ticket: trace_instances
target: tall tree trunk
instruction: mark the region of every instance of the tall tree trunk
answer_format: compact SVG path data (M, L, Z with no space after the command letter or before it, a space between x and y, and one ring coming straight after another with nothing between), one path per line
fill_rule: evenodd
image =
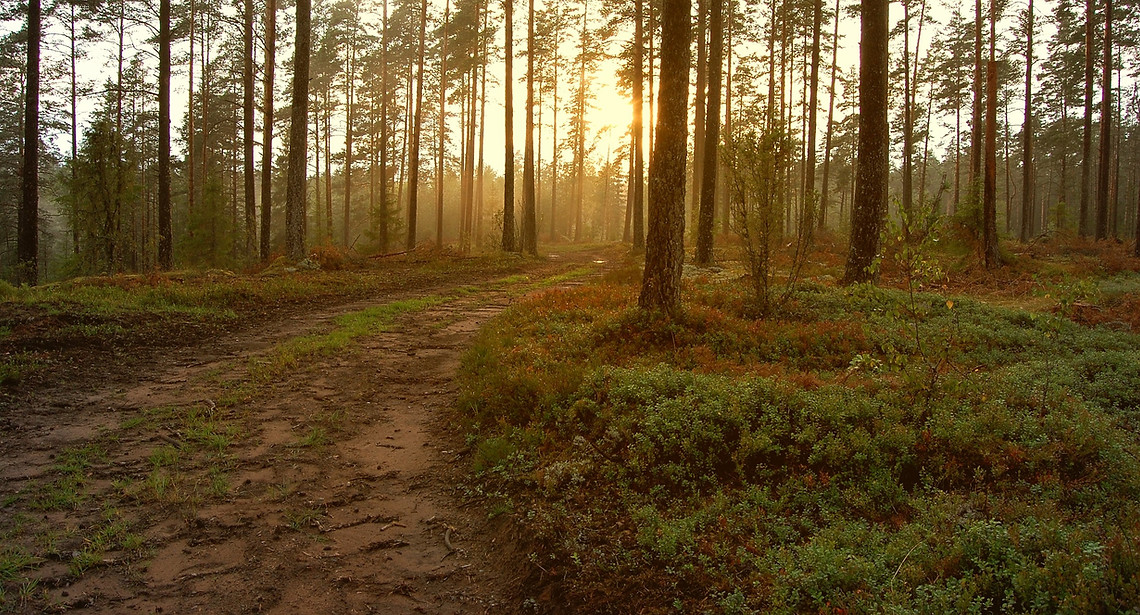
M447 62L447 31L450 15L450 0L445 0L445 12L441 28L440 53L439 110L438 151L436 178L436 246L443 246L443 217L445 164L446 118Z
M983 121L984 97L983 90L985 77L982 59L982 0L975 0L975 21L974 25L975 41L974 49L975 59L974 91L971 133L970 166L970 196L975 206L978 204L978 187L981 180L981 167L983 147Z
M687 97L690 63L691 6L689 0L663 0L660 96L655 148L650 164L649 183L649 223L644 275L638 304L642 309L661 310L672 316L680 315L680 282L684 257L685 195L687 144Z
M474 227L476 248L482 246L482 228L485 196L484 189L484 157L486 114L486 71L488 60L488 39L486 35L490 11L485 0L483 0L483 27L480 36L481 41L480 90L479 143L475 215Z
M379 197L380 208L379 225L379 233L380 253L388 253L390 240L389 235L389 216L390 212L389 195L388 146L389 142L388 121L388 0L384 0L382 20L380 74L380 123L379 164L380 168Z
M714 218L716 204L717 158L719 139L720 108L723 55L724 44L723 37L723 0L708 0L712 4L709 19L709 40L707 85L708 90L704 128L705 143L702 148L703 161L699 187L700 193L697 237L694 261L699 265L708 265L712 261Z
M1089 235L1089 220L1090 182L1092 162L1092 129L1094 57L1094 24L1095 14L1093 0L1086 0L1085 63L1084 102L1084 128L1082 144L1081 193L1080 191L1078 234L1083 237Z
M321 153L322 149L321 130L322 117L320 108L314 109L313 136L315 158L314 163L314 181L315 187L314 194L315 198L314 219L315 227L317 234L321 233L323 212L321 194L322 190L321 173Z
M879 248L879 237L886 211L889 173L889 135L887 121L888 97L888 29L889 0L861 0L861 51L859 101L860 105L856 193L853 198L850 245L844 278L847 283L871 281L873 275L871 267Z
M325 169L324 181L325 189L325 241L331 246L334 232L333 217L332 182L332 171L331 160L332 156L331 143L331 119L333 104L331 79L328 80L324 92L324 125Z
M1022 199L1020 233L1020 239L1023 243L1028 241L1032 231L1033 206L1034 200L1033 167L1033 131L1032 96L1033 46L1034 22L1033 0L1029 0L1027 8L1027 24L1025 96L1025 106L1023 128L1023 151L1022 155L1023 163Z
M704 168L705 128L707 91L709 78L707 74L708 64L708 3L716 0L697 0L697 29L695 41L697 51L695 89L693 96L694 121L692 172L692 188L689 207L689 222L693 231L698 232L700 227L698 221L702 175Z
M643 29L644 9L644 0L635 0L635 24L633 98L632 161L632 240L634 252L639 253L644 250L644 148L643 144L644 130L643 124L644 74L644 34Z
M585 116L586 84L585 76L586 72L588 0L583 0L583 14L581 36L581 54L579 72L579 87L577 95L577 118L578 126L576 158L577 174L576 200L575 207L575 226L573 238L575 242L580 241L584 203L585 164L585 138L586 120Z
M550 241L554 242L557 238L557 199L558 177L558 164L560 156L558 140L558 112L559 108L558 85L558 76L559 56L558 47L560 43L560 36L556 31L553 49L553 58L552 65L553 77L552 82L553 92L552 144L550 224Z
M17 217L17 282L36 285L38 281L38 220L39 113L41 20L42 16L40 0L29 0L27 22L27 52L25 88L25 100L22 171L21 176L21 200Z
M515 224L514 198L514 148L513 135L514 129L513 88L514 84L513 67L513 0L504 0L505 6L505 77L504 82L505 122L504 199L502 239L502 250L513 253L516 249L514 228Z
M527 58L527 91L525 123L523 210L521 241L521 250L525 253L533 255L537 253L536 242L536 201L535 178L534 125L534 47L535 43L534 0L528 0L528 35Z
M997 106L997 63L992 58L987 67L987 97L985 142L986 146L985 157L985 171L983 201L983 245L985 265L989 268L1000 266L1001 262L996 229L996 128Z
M1112 167L1111 152L1112 98L1111 94L1112 90L1111 74L1112 68L1112 44L1113 0L1106 0L1103 51L1102 78L1102 91L1100 129L1099 163L1097 183L1097 199L1095 237L1099 241L1108 237L1108 229L1110 178Z
M353 151L353 140L355 104L355 78L357 50L357 15L354 14L350 42L350 48L346 65L345 86L346 90L345 161L343 167L343 183L344 191L342 244L347 250L350 246L350 235L352 191Z
M276 43L276 15L277 7L276 0L266 0L265 9L265 51L263 71L263 131L261 183L260 256L262 261L268 261L270 254L271 242L273 149L274 107L274 83Z
M170 96L171 61L171 7L170 0L161 0L159 12L159 74L158 111L159 115L158 160L158 267L168 271L172 266L172 223L171 219L170 126L171 103Z
M187 137L187 214L188 219L187 230L188 236L192 238L194 233L193 213L195 208L196 192L195 117L195 86L194 77L195 55L194 49L196 22L196 0L190 0L189 11L189 25L188 88Z
M825 148L823 165L821 195L818 213L818 227L821 231L825 227L828 204L830 173L830 164L832 144L836 78L837 74L837 59L840 0L836 0L835 17L833 36L830 86L829 91L829 105L826 131L825 136Z
M71 184L69 191L70 202L69 206L73 217L71 224L71 232L73 252L77 258L80 254L79 230L80 226L78 207L78 203L74 193L76 187L78 152L78 87L77 80L76 7L74 2L69 4L70 14L69 24L70 64L70 92L71 154L69 168Z
M724 135L728 136L732 134L733 128L733 112L732 108L733 96L733 61L734 43L735 9L736 0L727 0L728 4L726 21L727 53L724 97L725 101L724 126ZM731 229L731 220L730 201L727 186L727 179L725 166L722 160L717 167L718 197L720 201L722 234L727 235Z
M908 222L904 225L904 232L909 236L910 216L913 210L913 110L911 89L912 87L910 69L911 62L909 38L910 28L910 0L903 0L903 37L904 41L903 66L903 138L902 181L901 208Z
M420 146L422 131L422 120L423 112L422 108L425 54L425 45L427 14L427 0L422 0L420 32L418 46L418 69L415 99L415 111L412 141L409 151L409 185L408 222L406 250L414 250L416 246L416 235L420 156Z
M295 47L288 167L288 176L286 198L286 232L287 254L292 260L301 260L306 256L305 235L307 144L307 132L309 96L309 72L311 49L311 0L296 0Z
M256 242L255 202L254 121L254 89L253 50L253 17L254 9L253 0L244 0L243 63L243 139L244 149L243 172L245 220L245 258L253 256Z
M814 0L810 82L809 89L807 139L807 153L804 188L805 214L812 214L809 205L813 205L822 209L822 205L816 201L815 183L816 179L816 146L819 69L820 60L821 28L823 5L823 0ZM803 229L810 229L813 221L809 218L801 222Z

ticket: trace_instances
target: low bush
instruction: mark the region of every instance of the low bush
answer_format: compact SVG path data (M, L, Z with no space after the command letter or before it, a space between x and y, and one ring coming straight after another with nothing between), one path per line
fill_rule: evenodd
M575 607L586 612L859 613L1125 613L1140 603L1140 441L1136 434L1140 392L1140 337L1103 328L1087 329L1058 316L992 307L970 299L857 287L841 289L809 284L779 313L761 321L746 317L746 288L727 282L691 281L684 317L670 322L636 309L633 288L615 283L548 291L516 305L485 330L463 363L457 421L471 434L476 472L513 502L519 518L550 550L536 555Z

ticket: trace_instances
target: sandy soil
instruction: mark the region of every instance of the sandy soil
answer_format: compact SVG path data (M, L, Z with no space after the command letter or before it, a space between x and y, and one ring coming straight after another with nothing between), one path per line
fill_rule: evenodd
M216 405L226 381L242 380L247 362L284 340L329 330L335 317L408 296L447 292L447 285L290 315L219 340L153 353L127 351L89 368L93 375L10 397L0 411L0 511L7 537L38 559L20 573L34 581L18 598L9 582L8 604L23 612L74 611L89 613L495 613L557 610L545 598L510 520L491 517L469 484L461 434L450 432L441 411L455 403L453 379L463 350L479 327L509 304L518 287L487 287L418 313L402 316L389 331L359 339L349 351L315 358L260 389L246 401L223 409ZM158 420L156 429L126 429L123 422L159 408L195 408L241 426L223 455L211 461L183 462L174 478L192 484L179 496L139 497L158 449L185 450L189 437ZM29 504L35 487L51 480L61 451L94 440L106 451L87 471L86 497L75 509L39 510ZM143 543L133 549L111 548L82 575L74 574L75 561L110 519L121 520ZM201 476L210 462L223 468L224 495L203 495ZM597 259L596 253L563 257L579 264Z

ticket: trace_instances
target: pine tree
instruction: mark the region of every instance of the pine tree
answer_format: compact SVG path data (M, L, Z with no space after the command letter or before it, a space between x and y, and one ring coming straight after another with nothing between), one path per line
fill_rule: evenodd
M690 64L691 6L689 0L663 0L661 14L661 56L659 105L653 156L650 162L649 183L649 223L644 275L638 304L642 309L663 311L673 317L680 313L680 280L684 257L685 193L687 142L687 97Z

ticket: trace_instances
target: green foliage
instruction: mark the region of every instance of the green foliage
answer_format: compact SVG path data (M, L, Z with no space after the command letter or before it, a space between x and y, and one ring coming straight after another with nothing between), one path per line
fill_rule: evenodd
M1140 336L1082 327L1057 316L996 308L965 298L872 288L804 286L777 319L747 319L748 292L736 285L691 284L684 318L666 323L633 308L630 288L608 285L545 293L516 305L485 330L463 362L458 420L473 432L473 462L485 480L505 490L521 517L568 573L564 589L573 601L618 594L632 597L632 608L733 613L1123 612L1140 602L1140 440L1136 435L1140 390ZM921 263L910 264L915 280L923 276Z

